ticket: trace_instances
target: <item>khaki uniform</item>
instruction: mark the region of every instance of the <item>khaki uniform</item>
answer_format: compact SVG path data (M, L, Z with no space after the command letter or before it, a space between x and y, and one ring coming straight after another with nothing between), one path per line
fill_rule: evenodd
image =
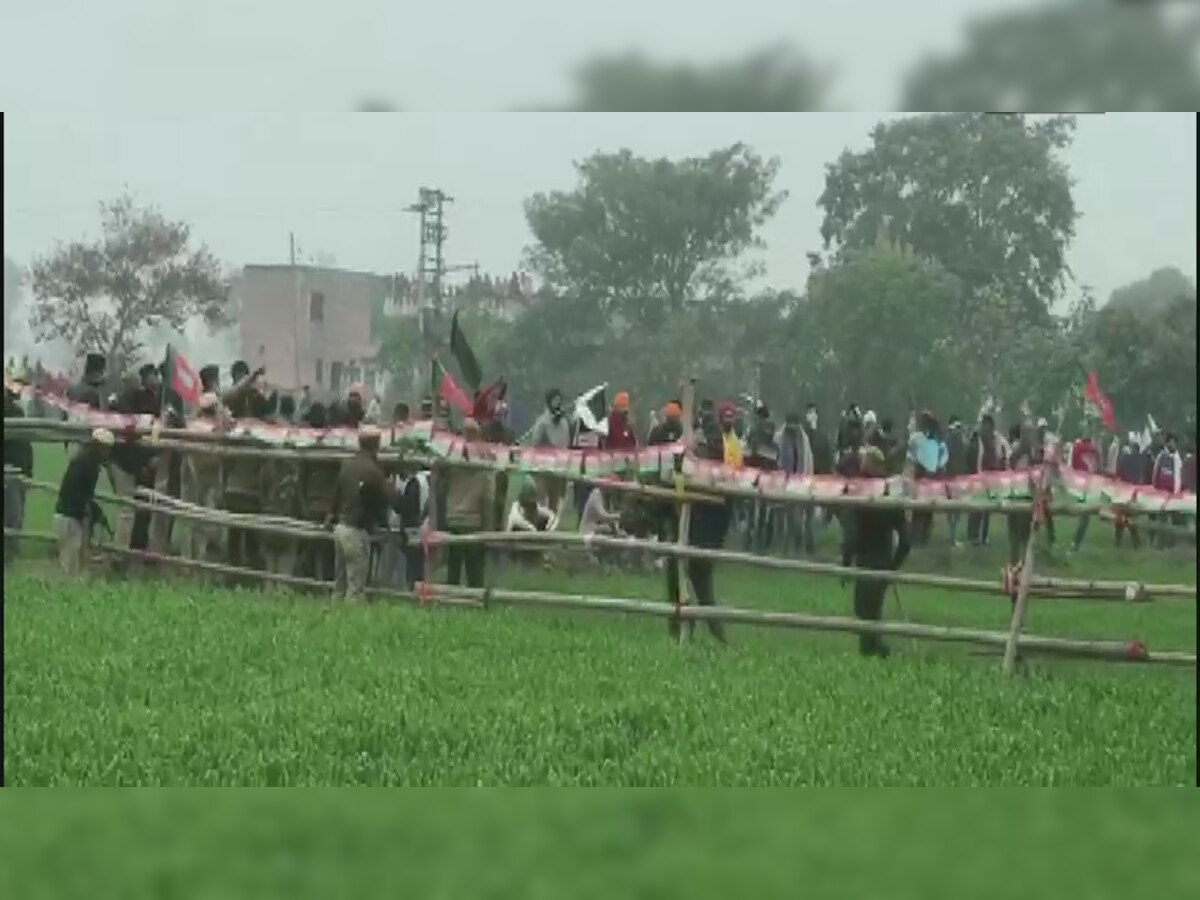
M182 485L183 501L215 511L222 506L221 487L221 466L218 458L212 455L199 453L188 453L184 462ZM215 562L224 556L223 532L222 527L193 522L189 524L189 537L185 545L185 556L194 560Z
M331 512L334 487L339 472L340 462L306 462L300 465L300 500L305 520L321 524ZM328 581L334 579L335 569L334 552L326 540L304 541L300 545L306 573L319 580Z
M58 564L67 575L79 575L84 567L89 547L88 529L84 523L72 518L56 514L54 519L57 542Z
M361 453L342 463L334 488L332 511L337 520L334 532L335 566L334 598L353 601L365 596L370 564L370 532L385 520L391 494L381 468L375 460Z
M271 460L262 464L260 472L260 488L263 511L266 515L296 519L303 519L300 501L300 466L298 462L283 460ZM299 544L299 539L291 536L262 533L259 539L267 572L285 575L295 575ZM277 582L266 582L266 590L282 590L286 586Z
M339 524L334 527L335 571L334 598L353 602L365 596L368 578L370 555L370 536L366 530Z

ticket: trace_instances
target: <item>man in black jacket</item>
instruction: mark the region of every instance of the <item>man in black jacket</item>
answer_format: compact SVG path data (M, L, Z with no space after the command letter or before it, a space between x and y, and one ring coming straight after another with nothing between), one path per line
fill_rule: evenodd
M863 507L845 510L844 522L847 526L843 546L842 565L877 571L899 569L910 551L910 539L903 509ZM890 582L869 578L855 577L854 612L860 620L875 622L881 621L884 598ZM876 447L862 448L860 470L864 477L883 477L886 472L886 463L882 452ZM886 657L889 652L880 635L865 633L859 636L860 653L865 656Z
M91 521L95 504L95 490L101 468L107 463L114 441L113 433L106 429L97 429L92 432L90 441L80 449L69 463L60 484L54 517L60 567L69 575L78 575L83 569L89 541Z
M732 517L731 503L727 500L719 505L700 503L692 505L689 533L689 546L711 549L723 549ZM691 558L686 561L686 571L697 604L703 606L716 606L714 579L715 563L706 559ZM698 457L718 461L724 459L723 436L717 422L711 420L703 430L695 451ZM671 557L666 567L668 601L676 604L680 599L679 560ZM723 623L708 619L707 624L712 635L723 644L727 642ZM682 620L671 618L668 631L672 637L678 637ZM694 631L694 620L689 623L689 632Z

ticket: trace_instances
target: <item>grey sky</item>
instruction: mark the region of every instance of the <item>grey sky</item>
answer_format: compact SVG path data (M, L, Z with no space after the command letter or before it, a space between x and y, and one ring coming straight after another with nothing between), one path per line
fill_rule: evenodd
M566 73L589 54L639 48L659 58L700 61L739 56L750 48L791 40L837 74L834 109L886 109L894 106L900 72L926 52L954 49L969 16L1045 4L1046 0L920 0L915 4L878 0L846 0L840 3L763 0L700 4L683 0L612 0L589 4L551 0L392 2L388 0L341 0L336 5L295 3L290 0L208 0L202 5L156 0L7 0L4 51L0 56L0 101L5 109L335 110L350 108L364 92L387 96L407 109L472 111L506 109L518 103L561 100L567 96Z
M448 256L452 262L478 259L486 272L511 272L528 240L521 201L534 191L568 187L575 181L571 162L596 150L627 146L640 155L698 154L739 139L783 161L779 184L792 194L766 230L768 282L779 287L801 287L808 269L804 251L818 247L823 166L847 146L863 147L879 114L410 114L116 115L93 113L9 114L4 137L5 253L22 265L57 241L96 233L96 202L130 188L137 197L193 224L195 233L229 264L286 262L289 231L295 231L302 251L332 253L340 266L385 272L414 268L417 242L415 218L403 212L422 184L442 187L457 199L449 214ZM1190 113L1082 116L1069 160L1082 216L1070 261L1079 282L1092 285L1103 299L1115 287L1171 264L1196 277L1196 120Z

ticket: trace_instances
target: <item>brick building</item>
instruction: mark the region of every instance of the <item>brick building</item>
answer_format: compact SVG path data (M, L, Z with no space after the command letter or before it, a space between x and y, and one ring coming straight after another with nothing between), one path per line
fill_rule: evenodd
M284 265L246 265L234 289L240 310L239 321L241 356L252 369L265 365L268 382L287 390L297 390L308 384L315 400L328 400L356 381L362 381L371 393L382 394L387 379L377 363L379 340L372 330L378 314L393 291L393 277L330 268Z

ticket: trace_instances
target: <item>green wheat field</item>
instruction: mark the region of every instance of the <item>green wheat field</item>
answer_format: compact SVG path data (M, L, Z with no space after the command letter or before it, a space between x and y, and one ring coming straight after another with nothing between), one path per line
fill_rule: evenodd
M1195 670L1034 659L1020 678L1002 680L998 656L893 638L889 661L860 660L854 637L731 627L729 648L717 647L702 626L681 646L668 640L663 620L497 607L485 612L383 603L345 607L313 595L230 590L179 577L71 582L57 575L43 548L27 545L5 572L5 779L9 785L947 785L1194 785L1197 779ZM1143 604L1042 600L1031 605L1027 631L1038 634L1143 641L1151 649L1196 650L1196 603L1164 600ZM1082 553L1039 552L1039 572L1194 584L1195 550L1113 549L1111 526L1096 520ZM833 579L724 566L716 579L724 603L753 608L848 614L850 592ZM508 567L497 574L497 586L663 599L662 574L545 572ZM912 621L1001 629L1008 625L1006 599L901 586L903 609ZM992 549L949 549L941 520L932 546L916 552L908 568L998 578L1004 522L995 517ZM35 478L57 482L64 464L61 446L40 445ZM26 529L49 531L52 496L30 492ZM837 527L825 533L820 557L834 559ZM1075 522L1059 521L1059 545L1068 543ZM897 618L894 597L884 615Z

